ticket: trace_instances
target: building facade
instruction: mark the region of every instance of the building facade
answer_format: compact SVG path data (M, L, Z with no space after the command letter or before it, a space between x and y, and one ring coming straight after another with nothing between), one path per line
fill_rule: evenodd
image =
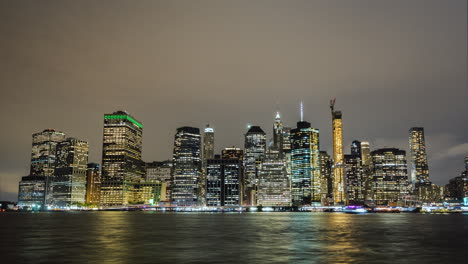
M106 206L119 206L126 205L132 202L133 198L134 185L139 183L144 174L144 164L142 160L142 140L143 124L128 113L123 111L118 111L111 114L104 114L104 121L103 138L102 171L101 194L101 205Z
M334 176L334 181L333 192L334 192L333 199L335 204L347 204L345 185L344 172L344 167L343 138L342 111L335 111L334 108L335 100L332 100L330 105L332 116L333 145L333 158L334 162L333 166Z
M225 159L218 156L214 159L209 159L207 162L206 196L206 202L207 206L238 206L242 205L242 201L243 185L242 187L243 178L242 161L236 158L232 159Z
M388 205L393 206L400 205L404 205L408 199L408 181L406 157L406 151L394 148L384 148L382 149L378 149L371 152L372 164L372 191L374 200L377 205Z
M89 204L93 204L97 205L100 204L101 181L101 173L99 164L95 163L88 163L87 165L86 180L86 203Z
M86 181L89 147L88 142L74 138L68 138L56 145L56 166L52 184L52 200L50 203L51 207L56 208L65 208L84 204L86 201Z
M146 173L145 180L148 182L156 182L154 181L164 182L166 190L165 196L160 196L165 199L160 198L160 202L170 202L171 197L172 183L172 172L173 166L172 161L168 160L166 161L154 161L146 164L145 169L146 167Z
M266 153L260 164L258 177L257 198L257 205L262 206L291 206L291 195L290 180L287 173L287 165L282 156L279 150L271 150Z
M297 206L321 202L320 184L321 184L320 174L319 143L319 130L317 129L311 128L310 123L303 121L297 122L297 128L291 130L291 189L293 205Z
M245 194L244 201L249 205L255 205L256 198L255 198L258 170L259 164L263 158L266 150L267 145L266 140L266 135L264 131L258 126L251 126L245 135L245 150L244 161L245 183Z
M418 185L427 183L431 184L429 181L429 173L425 142L424 128L420 127L412 127L409 132L410 164L410 179L413 189L417 189Z
M173 169L172 192L171 200L174 205L181 206L194 206L201 205L201 201L200 197L201 193L201 157L201 138L199 128L189 127L182 127L177 129L175 136L173 156Z

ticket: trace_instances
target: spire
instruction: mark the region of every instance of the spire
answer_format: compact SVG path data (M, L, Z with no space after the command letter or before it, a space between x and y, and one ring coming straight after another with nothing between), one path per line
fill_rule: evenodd
M303 119L303 103L301 100L300 107L300 120L302 123Z
M276 115L275 119L279 120L280 118L280 114L278 110L276 113Z

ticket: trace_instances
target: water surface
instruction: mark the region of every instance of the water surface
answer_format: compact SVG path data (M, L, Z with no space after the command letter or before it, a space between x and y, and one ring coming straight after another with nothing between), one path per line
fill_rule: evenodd
M449 263L453 262L466 263L468 254L468 215L457 214L447 215L409 214L382 214L352 215L339 213L184 213L128 212L43 212L39 213L1 213L0 263Z

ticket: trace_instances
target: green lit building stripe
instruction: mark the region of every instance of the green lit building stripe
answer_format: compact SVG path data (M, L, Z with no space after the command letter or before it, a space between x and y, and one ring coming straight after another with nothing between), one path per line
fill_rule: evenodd
M129 116L125 115L106 115L105 114L104 119L126 119L130 121L136 125L141 128L143 128L143 125L139 122L137 121L133 118Z

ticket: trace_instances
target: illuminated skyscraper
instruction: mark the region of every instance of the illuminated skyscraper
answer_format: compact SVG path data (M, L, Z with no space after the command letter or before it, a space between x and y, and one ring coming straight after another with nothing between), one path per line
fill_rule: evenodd
M362 174L363 174L361 158L360 157L360 153L354 152L354 154L344 155L345 167L345 178L347 197L350 204L359 204L364 201L363 192L363 185Z
M289 127L283 127L282 140L282 152L285 153L290 154L291 152L291 143L290 138L291 128Z
M426 151L424 132L424 128L420 127L414 127L410 129L409 143L410 151L410 180L414 189L420 184L428 183L430 184L429 180L428 163Z
M370 147L369 142L362 141L360 145L361 145L361 153L362 175L362 181L363 187L362 185L363 196L364 200L369 200L373 199L372 190L372 175L371 168L372 160L370 154Z
M52 207L56 207L60 208L64 207L68 207L79 204L85 203L86 199L86 177L88 160L89 144L85 141L74 138L67 138L66 140L57 144L56 157L57 157L56 162L55 175L52 182Z
M143 125L128 113L123 111L118 111L111 114L104 114L103 144L102 167L101 200L101 205L107 206L126 205L133 201L135 184L139 183L144 174L144 164L141 159L142 151L142 135Z
M242 183L243 179L242 168L242 161L236 158L234 159L221 159L219 155L216 155L214 159L209 159L207 162L206 202L207 206L238 206L242 204Z
M87 166L87 170L86 177L87 181L86 186L86 203L93 204L98 204L100 203L101 181L101 175L100 168L99 164L95 163L88 163Z
M275 121L273 127L273 148L278 150L281 151L283 146L282 140L283 132L283 125L281 121L280 114L281 113L277 112L275 117Z
M364 141L360 143L361 150L361 154L362 164L365 165L369 166L371 164L370 151L370 147L369 142L366 142Z
M311 128L310 123L303 121L297 122L297 128L291 130L291 188L293 205L302 205L321 202L320 186L321 182L320 176L319 143L319 130L317 129Z
M408 195L407 187L408 183L407 172L406 151L394 148L385 148L383 149L378 149L371 152L372 162L372 188L374 199L377 205L387 205L396 206L398 201L400 201L400 205L404 205L404 201L406 200Z
M237 148L233 146L234 147L228 147L223 149L222 152L222 156L221 154L222 159L237 159L241 161L243 161L244 155L244 153L242 149L241 148Z
M205 160L214 158L214 129L207 125L204 130L203 139L203 159Z
M214 157L214 129L209 126L209 124L207 124L204 130L203 137L202 161L202 164L200 180L200 194L201 204L206 204L205 200L206 194L205 196L206 186L205 187L206 180L206 172L207 160L209 159L213 159Z
M46 130L32 135L33 142L32 143L31 166L30 171L30 175L43 176L49 176L53 177L56 163L56 148L57 144L65 140L65 133L51 129L46 129Z
M262 159L265 153L266 149L266 135L264 131L258 126L251 126L248 131L245 135L245 154L244 158L245 184L245 197L245 202L252 205L255 205L255 193L257 180L258 166Z
M201 205L201 189L200 179L201 175L201 138L199 128L189 127L182 127L177 129L175 136L173 158L173 171L172 194L171 199L173 204L179 206L196 206Z
M333 194L333 189L332 166L332 160L329 154L325 151L320 151L319 155L320 163L319 161L320 167L320 173L321 181L320 188L322 200L322 203L327 205L331 202L329 200L332 198Z
M291 206L291 196L290 181L287 174L286 167L286 163L278 150L271 150L266 153L260 164L258 178L257 205L268 206Z
M331 101L330 105L332 116L333 138L333 142L334 178L334 185L333 192L334 190L334 195L333 199L335 204L346 204L347 202L345 193L344 170L344 161L343 146L342 123L342 115L341 111L335 111L334 108L335 103L335 99Z

